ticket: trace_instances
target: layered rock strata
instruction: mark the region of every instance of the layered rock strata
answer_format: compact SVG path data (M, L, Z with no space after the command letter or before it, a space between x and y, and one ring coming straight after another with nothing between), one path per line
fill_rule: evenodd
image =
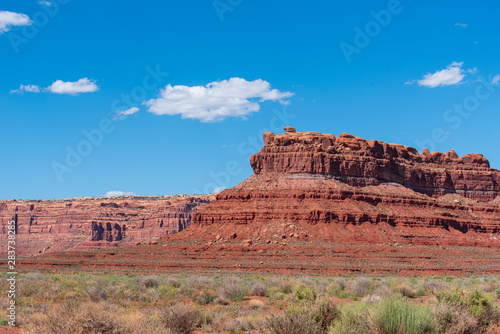
M347 134L336 136L311 132L297 132L292 128L285 128L286 133L275 135L266 131L264 135L265 147L250 159L255 174L240 184L217 195L216 200L194 215L194 223L202 226L259 224L269 222L329 226L319 236L323 241L367 243L391 243L395 240L408 244L433 245L447 244L492 247L500 247L500 201L499 192L500 172L489 167L489 161L480 154L469 154L459 157L453 150L445 154L435 152L431 154L426 150L421 154L411 147L374 141L369 141ZM368 226L370 233L362 234L348 232L352 226ZM387 233L377 233L377 226L390 228Z
M218 275L229 275L236 271L302 275L407 275L411 276L450 275L454 276L500 274L500 198L498 194L498 171L490 168L487 160L481 154L471 154L459 157L452 151L444 154L425 151L421 154L409 147L365 140L345 134L338 136L309 132L299 133L287 126L285 134L264 133L265 147L250 159L255 174L240 184L217 195L216 199L193 213L193 223L180 233L166 235L154 243L89 252L70 251L45 253L41 256L23 259L23 271L66 270L78 263L77 271L112 270L117 273L214 272ZM94 244L115 242L110 240L129 235L131 229L119 229L111 220L89 221Z
M22 201L14 200L0 201L0 237L6 237L8 221L16 221L17 231L18 255L34 255L50 251L76 249L90 249L147 242L159 238L164 235L176 233L183 230L191 224L192 213L210 201L208 196L176 195L174 196L148 197L136 196L105 198L81 198L54 200Z
M490 168L489 162L483 155L475 153L459 157L455 151L451 150L445 154L438 152L431 153L425 148L421 154L414 148L397 144L389 144L375 140L367 140L345 133L338 136L313 132L297 132L292 128L288 128L286 133L275 135L269 132L264 133L265 145L260 152L251 156L250 162L255 174L278 173L292 174L301 173L329 176L353 186L377 185L386 182L395 182L421 193L436 197L451 193L484 202L493 200L500 195L500 171Z

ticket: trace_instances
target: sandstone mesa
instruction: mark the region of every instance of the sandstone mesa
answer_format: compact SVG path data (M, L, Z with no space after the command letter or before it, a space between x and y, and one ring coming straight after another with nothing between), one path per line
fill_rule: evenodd
M444 154L425 150L421 154L411 147L364 139L347 134L336 135L297 131L288 126L282 134L264 133L264 145L260 152L251 156L250 161L254 174L241 183L214 196L180 196L176 198L123 198L21 202L13 201L0 201L0 217L4 234L7 219L17 219L19 235L25 243L26 254L45 253L24 262L26 267L40 268L77 262L84 268L101 268L115 257L115 250L96 256L84 256L78 250L143 243L134 247L120 247L126 264L114 265L115 270L138 266L146 270L243 270L288 273L333 274L359 272L371 273L432 274L500 273L500 171L491 168L487 159L480 154L467 154L460 157L452 150Z

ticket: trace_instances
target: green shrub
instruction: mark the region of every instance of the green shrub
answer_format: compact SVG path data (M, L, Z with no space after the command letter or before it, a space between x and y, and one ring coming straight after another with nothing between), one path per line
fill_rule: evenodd
M492 324L498 324L500 321L500 315L497 308L493 306L492 297L485 293L478 290L470 291L463 291L457 288L443 291L436 296L439 302L449 304L461 308L467 309L470 315L476 318L480 327L485 327Z
M387 299L382 302L371 312L369 325L373 333L382 334L416 334L435 333L436 326L431 309L427 306L417 304L413 304L401 299Z
M210 288L213 286L213 282L207 277L203 276L192 276L184 282L183 283L180 287L180 292L186 296L191 296L191 294L195 292L203 289Z
M279 287L280 291L285 294L289 294L289 293L293 292L293 284L290 280L286 279L280 282Z
M332 283L327 286L326 291L329 295L334 296L341 298L347 298L348 294L345 290L347 286L347 285L346 281L342 278L336 278Z
M298 300L315 301L317 297L317 293L315 288L311 286L299 285L295 290L295 296L296 296Z
M210 290L204 289L201 290L193 293L192 297L194 301L201 305L206 305L212 303L216 297L214 293Z
M368 305L363 303L359 303L355 304L347 304L341 307L339 313L337 317L330 328L328 332L330 334L365 334L370 333L370 329L368 326Z

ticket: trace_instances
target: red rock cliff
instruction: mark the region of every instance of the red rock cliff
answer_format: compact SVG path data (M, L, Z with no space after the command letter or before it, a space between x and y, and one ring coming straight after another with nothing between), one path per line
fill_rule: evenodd
M18 251L18 255L35 255L50 251L77 249L91 249L147 242L158 238L166 234L172 234L181 231L191 224L192 213L210 201L208 196L175 195L171 196L152 197L138 196L107 198L81 198L54 200L22 201L13 200L5 201L0 201L0 237L5 239L7 231L7 222L12 220L16 222Z
M488 160L480 154L469 154L459 157L452 149L445 154L437 152L430 153L426 148L421 155L414 148L396 144L389 144L374 140L369 141L347 134L341 134L338 138L330 134L322 134L315 132L297 132L292 128L287 128L287 133L275 135L269 132L264 133L265 145L260 152L252 156L250 162L255 174L278 173L285 173L289 174L300 173L316 174L329 176L353 186L377 185L386 182L395 182L419 192L435 197L454 192L464 197L486 202L494 199L500 195L500 171L490 168Z
M156 245L147 244L98 252L53 252L23 260L23 270L34 270L71 267L78 262L78 270L98 270L104 268L134 273L136 268L157 272L161 270L184 273L188 270L261 272L299 275L378 274L419 276L438 275L480 275L500 273L500 200L498 193L498 171L489 168L487 160L480 155L469 155L459 158L452 152L444 154L425 152L421 154L408 147L364 140L347 135L337 137L315 133L295 133L292 128L286 128L287 133L276 135L267 132L264 137L266 144L251 160L255 173L237 186L223 191L212 201L193 214L193 224L181 233L163 236ZM103 219L92 225L92 237L114 240L124 234L111 219ZM117 203L117 213L125 205ZM125 238L131 233L129 227L125 232ZM141 231L140 225L134 230Z
M217 195L215 200L194 215L195 226L211 226L216 231L218 225L232 225L235 232L240 226L253 224L257 226L269 223L297 224L310 231L306 226L321 224L321 233L317 235L321 242L386 243L396 242L407 244L434 245L464 245L500 248L500 199L499 194L500 172L490 168L487 160L481 154L469 154L459 158L453 150L445 154L425 151L421 154L411 147L366 140L346 134L336 136L311 132L297 132L292 128L285 128L286 133L275 135L268 132L264 134L265 147L250 159L255 174L240 184Z

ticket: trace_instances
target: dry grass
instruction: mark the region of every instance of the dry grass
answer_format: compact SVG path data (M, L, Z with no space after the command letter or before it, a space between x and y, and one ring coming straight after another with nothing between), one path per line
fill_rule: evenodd
M252 299L248 302L248 306L252 309L259 309L264 307L265 306L264 302L258 299Z
M20 276L19 316L29 333L101 333L146 334L155 333L184 334L199 330L203 333L242 333L252 331L275 333L352 333L375 334L392 332L449 334L454 333L493 333L500 324L500 316L495 299L499 297L496 278L474 278L434 277L423 279L385 278L332 278L232 277L183 276L169 277L156 275L148 276L84 275L52 275L30 274ZM1 322L6 313L0 313Z
M96 333L109 334L117 334L124 333L125 329L125 325L116 317L116 311L108 305L101 303L85 303L81 304L67 303L69 304L56 305L49 311L45 317L41 316L33 319L36 323L36 329L31 333L46 334L59 334L63 333L80 334L92 334Z
M202 319L199 311L193 307L188 305L180 304L163 309L160 313L159 320L161 327L162 327L168 330L173 334L192 334L197 327L201 324Z

